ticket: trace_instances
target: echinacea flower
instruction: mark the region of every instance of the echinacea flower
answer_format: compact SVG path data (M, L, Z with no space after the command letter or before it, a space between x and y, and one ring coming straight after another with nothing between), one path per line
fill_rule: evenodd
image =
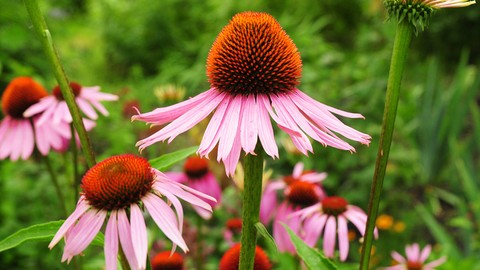
M232 219L227 220L224 233L223 236L224 236L224 240L231 246L235 245L238 241L235 240L235 238L240 239L239 237L241 233L242 227L242 219L240 218L230 218Z
M239 261L241 245L237 244L225 252L220 261L218 270L239 270ZM268 270L272 269L272 265L268 257L265 253L260 247L256 246L255 253L253 270Z
M405 4L422 4L429 7L437 9L442 8L448 8L465 7L477 3L473 0L422 0L395 0L398 1L402 2Z
M75 101L80 109L90 120L95 120L99 117L95 109L107 117L109 114L105 107L99 102L104 101L113 101L118 99L118 96L112 94L100 92L100 86L83 87L79 84L74 82L69 83L75 97ZM40 125L51 118L54 124L62 122L72 123L72 117L62 94L58 85L53 90L53 94L43 98L36 104L24 112L24 116L28 117L38 113L43 112L42 116L39 120Z
M305 155L314 150L307 135L323 145L353 152L355 149L336 134L364 144L370 143L370 136L347 126L340 121L334 114L350 118L364 118L359 114L345 112L315 101L297 88L301 76L302 66L300 55L294 43L274 18L270 14L255 12L243 12L234 16L228 25L224 27L211 48L207 60L207 74L211 88L203 93L177 104L134 116L131 120L139 120L155 125L170 123L154 134L138 142L137 146L142 150L156 142L168 140L169 144L178 135L188 130L213 113L197 153L201 156L208 156L218 143L217 161L224 163L227 175L233 175L242 150L247 154L254 154L258 139L267 154L274 158L278 158L278 150L270 118L283 130L288 133L296 147Z
M156 254L151 261L152 269L153 270L184 270L184 260L182 256L176 252L167 251L163 251Z
M83 177L81 186L83 191L76 208L60 228L49 245L50 250L64 237L65 244L62 261L70 261L74 256L79 254L87 247L97 234L108 217L105 234L105 247L106 269L117 269L117 256L120 245L132 269L145 269L148 248L146 227L142 209L146 209L160 229L174 243L173 250L177 245L185 252L189 250L181 234L183 222L183 209L178 198L211 212L211 206L203 200L214 200L213 198L167 178L163 173L151 167L146 159L128 154L111 157L93 166ZM175 208L176 213L171 209L170 204Z
M213 209L221 199L221 189L219 184L216 178L209 168L208 164L208 160L202 158L196 157L189 157L186 161L184 165L184 172L171 172L165 173L169 178L173 180L188 186L191 188L215 198L216 202L210 200L210 205ZM211 216L211 211L205 211L203 208L194 206L194 208L201 217L208 220Z
M43 125L39 125L39 119L44 117L41 113L37 114L31 114L28 118L23 115L26 109L35 104L48 95L47 91L39 84L29 77L17 77L9 83L2 96L2 109L5 116L0 123L0 159L4 159L7 157L14 161L20 158L24 160L28 159L31 155L36 147L42 155L47 155L51 149L60 149L63 145L62 143L63 139L61 135L50 123Z
M385 270L435 270L435 266L436 267L442 264L447 260L445 256L426 264L425 263L431 252L431 246L429 245L425 246L421 251L418 243L414 243L414 244L406 246L406 258L405 258L395 251L392 252L392 258L400 264L389 267L383 268Z
M356 206L348 204L347 200L341 197L335 196L330 196L325 198L316 204L296 212L291 216L299 216L302 221L302 230L305 235L304 240L309 246L313 247L318 241L323 231L323 249L326 256L332 258L334 255L337 233L338 235L338 242L340 257L340 261L345 261L348 255L349 249L348 227L347 224L349 220L358 230L363 237L366 226L367 216L363 210ZM378 233L375 228L375 237Z

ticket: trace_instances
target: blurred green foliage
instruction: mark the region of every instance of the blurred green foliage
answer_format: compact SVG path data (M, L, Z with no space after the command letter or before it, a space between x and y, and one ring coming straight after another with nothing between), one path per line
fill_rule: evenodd
M188 0L137 1L117 0L95 1L62 0L40 2L69 77L85 85L101 85L104 91L119 94L120 101L106 104L111 116L99 118L91 136L99 160L120 153L138 153L134 143L150 132L144 124L135 122L130 125L131 104L145 112L172 102L154 96L154 89L167 84L173 84L186 89L186 98L209 88L205 73L205 63L209 48L222 28L236 12L250 10L268 12L276 18L298 46L303 62L303 75L300 89L321 102L344 110L363 113L365 120L344 120L350 125L373 136L370 147L355 145L357 152L352 154L314 144L315 154L305 157L281 147L280 159L266 162L276 177L290 173L295 163L302 160L308 169L329 172L324 185L328 193L346 197L352 203L366 210L378 142L391 49L395 26L393 22L387 22L380 0L337 1L333 0L278 1ZM480 165L479 54L480 4L471 8L439 11L432 20L429 28L414 39L404 78L394 137L380 211L405 225L404 230L381 230L373 261L376 266L389 266L391 250L403 251L406 243L434 244L434 256L448 255L448 263L437 269L479 269L476 264L480 259L480 202L478 198ZM58 203L43 165L37 158L24 162L0 161L0 239L24 227L62 218L60 208L52 207ZM55 80L37 42L22 3L18 1L6 1L0 10L0 92L13 77L24 75L33 76L48 89L55 87ZM58 247L49 253L46 243L35 243L0 253L0 265L12 269L65 269L66 264L60 264L61 251ZM222 241L223 225L228 218L239 215L238 209L239 195L229 179L222 179L225 190L224 206L203 227L209 230L207 265L214 269L226 247ZM200 131L194 131L177 138L171 145L157 144L146 150L144 155L151 158L176 149L198 144ZM68 185L70 155L52 154L60 175L66 174L63 184ZM103 264L103 255L94 248L88 248L85 263L89 269L97 269ZM289 269L295 259L281 255L276 261L278 269ZM353 241L349 260L357 261L359 244ZM278 131L277 142L283 144L290 139ZM188 219L186 233L192 230L196 220ZM161 233L155 231L151 233L162 239Z

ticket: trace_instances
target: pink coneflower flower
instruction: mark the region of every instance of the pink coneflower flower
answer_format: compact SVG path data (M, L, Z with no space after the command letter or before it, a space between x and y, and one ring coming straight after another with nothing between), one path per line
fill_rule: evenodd
M342 123L334 114L350 118L364 118L360 114L344 112L316 101L297 89L301 75L302 63L296 46L274 18L268 14L255 12L243 12L234 16L228 25L224 27L211 48L207 61L207 73L211 88L205 92L183 102L132 117L132 120L138 120L157 125L162 125L171 122L159 131L137 143L141 150L157 142L167 140L171 142L175 137L191 128L214 112L205 132L198 151L199 156L208 156L218 143L217 161L224 163L227 175L233 175L242 150L248 154L254 154L258 139L267 154L275 159L279 156L270 118L274 120L280 128L289 134L295 146L305 155L313 149L307 135L324 145L354 152L354 148L336 134L366 144L370 143L370 136L355 130Z
M302 221L302 230L305 235L304 239L308 245L313 247L319 239L323 230L323 248L324 252L327 257L334 257L336 241L336 236L338 233L338 239L340 258L341 261L345 261L348 255L349 249L349 243L347 222L349 221L354 224L362 236L365 232L367 216L363 210L356 206L350 205L343 197L331 196L323 199L318 203L294 213L292 216L298 216ZM375 228L375 237L378 233Z
M223 256L220 261L219 270L239 270L239 260L241 245L237 244L229 249ZM260 247L256 246L255 253L253 270L268 270L272 269L271 263L268 257L265 253Z
M240 241L236 241L240 239L239 237L241 233L242 227L242 219L240 218L232 218L228 220L227 219L226 226L224 233L224 238L227 243L231 246L232 246L239 242Z
M420 250L419 246L416 242L414 244L406 246L406 258L405 258L395 251L392 252L392 258L400 264L393 266L384 268L382 269L389 270L435 270L435 266L436 267L442 264L446 261L446 257L444 256L427 264L425 262L430 254L431 250L431 246L427 245L423 250Z
M197 157L191 157L186 160L184 167L184 172L171 172L165 173L169 178L178 182L186 185L198 191L208 195L216 199L216 202L212 201L209 202L213 209L221 199L221 190L220 186L213 173L209 169L208 160ZM202 208L196 207L194 205L194 208L201 217L207 219L211 217L211 211L206 211Z
M32 79L28 77L17 77L9 83L2 96L2 109L5 116L0 123L0 159L4 159L8 157L12 160L16 160L20 158L24 160L28 159L33 152L35 146L42 155L47 155L51 149L61 149L63 138L55 128L51 124L41 125L38 124L39 120L44 115L40 114L33 114L28 117L23 116L24 111L32 105L37 103L39 100L48 95L46 90Z
M61 239L65 237L65 246L62 261L70 261L72 257L79 254L87 247L97 234L108 217L105 234L105 253L107 269L117 269L117 253L120 245L132 269L145 269L148 248L147 239L147 232L142 209L146 209L150 214L157 225L174 244L174 249L177 245L185 252L189 250L181 234L183 222L183 210L179 198L211 212L211 206L202 199L215 200L204 194L171 180L159 171L151 167L146 159L132 155L127 154L111 157L95 165L83 177L81 186L83 191L75 210L60 228L49 245L52 249ZM168 205L173 203L176 213ZM166 203L162 198L168 199ZM130 213L129 218L126 213Z
M71 81L70 86L74 92L75 100L79 108L89 119L95 120L99 117L95 110L96 109L105 116L108 116L109 114L105 107L99 102L104 101L113 101L118 99L118 96L112 94L100 92L100 86L87 87L83 87L79 84ZM72 119L71 115L63 96L58 85L53 90L53 94L43 98L36 104L24 112L24 116L28 117L38 113L43 112L42 116L39 120L40 125L49 119L53 119L53 123L56 124L63 122L71 123Z
M176 252L167 251L163 251L156 254L151 261L152 269L153 270L184 270L184 259L181 255Z

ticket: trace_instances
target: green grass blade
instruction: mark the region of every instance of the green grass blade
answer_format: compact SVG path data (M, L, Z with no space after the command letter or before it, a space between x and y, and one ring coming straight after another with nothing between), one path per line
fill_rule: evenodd
M193 154L198 150L198 146L194 146L187 148L183 149L170 153L161 156L150 160L149 161L152 167L157 169L161 171L167 170L170 166L185 159Z

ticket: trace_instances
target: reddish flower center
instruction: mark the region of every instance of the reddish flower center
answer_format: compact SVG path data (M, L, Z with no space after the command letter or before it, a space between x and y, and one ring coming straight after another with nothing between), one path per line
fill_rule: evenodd
M240 233L242 228L242 219L238 218L233 218L228 220L227 219L226 225L229 230L235 233Z
M70 82L69 84L72 90L75 97L79 95L81 93L81 89L82 89L81 85L75 82ZM59 86L56 86L53 90L53 94L59 101L64 100L64 98Z
M408 261L407 264L407 269L410 270L422 270L423 268L423 264L419 262L413 261Z
M184 171L187 175L190 178L194 178L192 179L203 177L208 171L208 161L205 159L197 157L191 157L186 160L186 161L184 165Z
M170 251L165 251L158 253L152 260L151 265L152 263L152 270L183 270L184 268L184 261L183 257L179 254L175 252L172 255Z
M329 215L337 216L341 214L346 211L348 204L347 200L341 197L333 196L331 196L326 198L321 201L323 212Z
M37 83L32 79L28 77L18 77L11 81L5 90L2 96L2 105L3 113L12 117L20 119L23 118L23 114L26 109L32 105L36 103L42 98L48 95L47 91L43 87Z
M224 27L211 48L207 60L207 74L211 85L220 91L224 91L234 95L269 94L289 91L295 88L299 83L302 65L300 56L296 46L277 21L270 14L255 12L243 12L234 16L228 25Z
M241 245L237 244L231 248L225 253L221 259L219 266L219 270L239 270L239 260ZM270 270L272 267L270 261L268 257L262 249L257 246L255 252L254 265L253 270Z
M129 154L111 157L93 166L83 177L81 186L85 196L89 203L98 209L112 210L117 209L126 208L132 204L138 202L152 187L154 177L150 165L146 159Z
M304 207L310 206L318 202L320 198L319 197L319 186L315 184L309 182L297 180L290 183L286 189L285 194L287 199L290 203Z

